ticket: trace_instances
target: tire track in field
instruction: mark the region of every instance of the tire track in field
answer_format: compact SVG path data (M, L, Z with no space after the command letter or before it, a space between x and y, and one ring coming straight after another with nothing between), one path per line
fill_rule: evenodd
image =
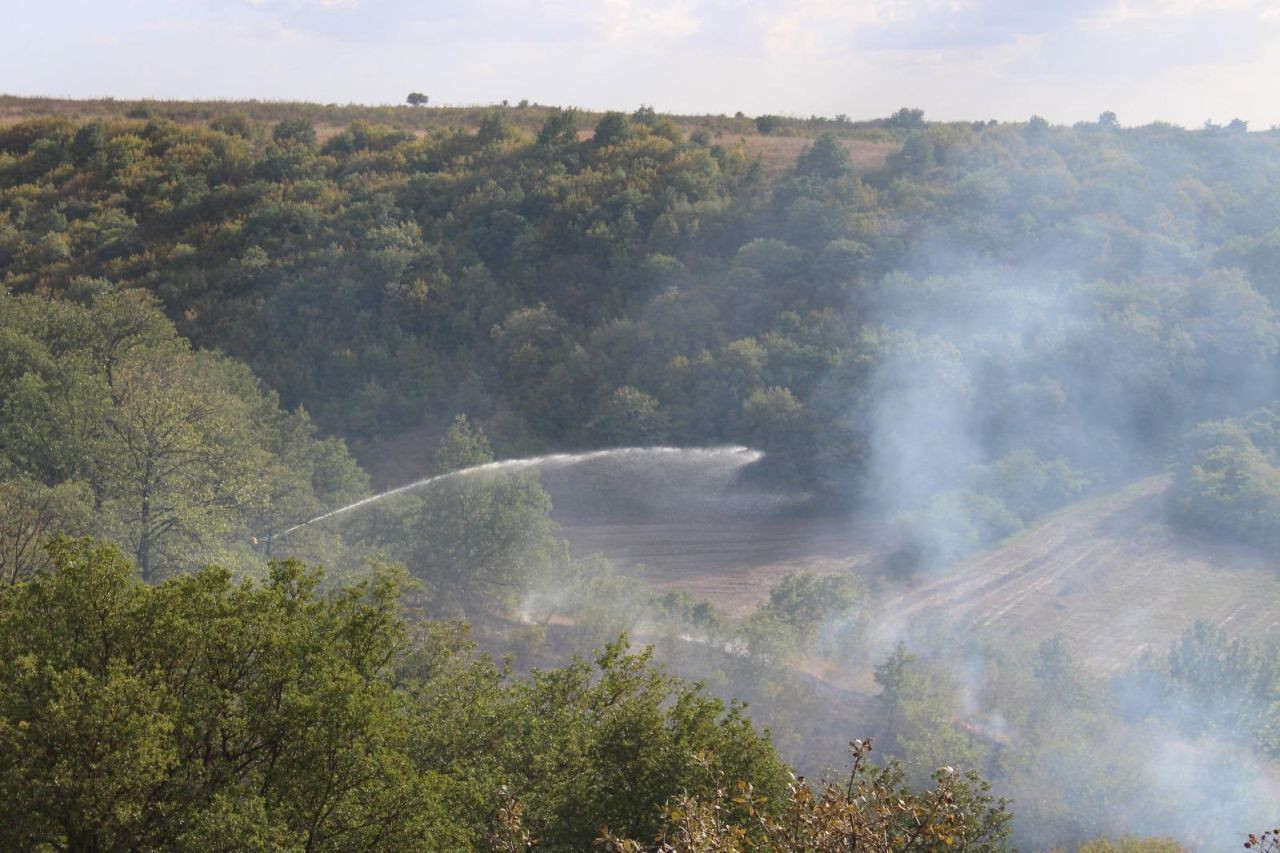
M1190 539L1171 529L1164 521L1163 500L1171 478L1161 474L1138 481L1123 489L1064 509L1002 545L959 564L941 576L893 586L882 593L873 610L880 616L880 641L908 636L920 625L938 621L989 636L1033 644L1061 632L1071 648L1095 669L1106 673L1124 667L1146 651L1162 654L1174 640L1197 620L1206 620L1234 635L1262 636L1280 630L1280 566L1267 555Z

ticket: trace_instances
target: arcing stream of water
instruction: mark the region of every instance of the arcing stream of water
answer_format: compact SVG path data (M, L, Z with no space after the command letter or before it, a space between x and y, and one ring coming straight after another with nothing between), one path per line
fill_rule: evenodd
M740 446L726 446L709 448L649 447L611 449L572 454L564 453L497 461L428 477L360 500L310 519L285 530L279 536L286 536L301 528L360 508L392 496L425 487L440 482L488 472L506 472L537 468L561 468L595 460L612 459L633 459L677 457L687 457L689 462L725 461L733 463L733 467L743 467L762 458L763 452Z

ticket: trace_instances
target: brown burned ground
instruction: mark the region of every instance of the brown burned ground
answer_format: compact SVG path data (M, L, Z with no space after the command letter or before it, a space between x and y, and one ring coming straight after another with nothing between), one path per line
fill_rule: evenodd
M587 523L561 518L563 532L577 555L602 553L620 568L659 590L679 589L711 602L730 618L743 618L768 597L770 588L790 572L871 574L889 551L885 538L873 527L842 519L822 518L774 518L762 519L667 520L618 523Z
M1162 475L1145 478L1123 489L1065 509L999 547L964 562L941 577L907 586L883 596L876 609L888 627L935 619L974 630L994 639L1007 638L1033 644L1061 633L1071 649L1096 671L1116 671L1148 651L1159 653L1197 620L1204 620L1234 635L1260 637L1280 628L1280 574L1273 556L1193 539L1176 533L1164 520L1164 501L1170 478Z
M873 640L885 642L939 621L999 642L1006 639L1026 648L1061 632L1070 648L1091 668L1100 673L1116 672L1148 651L1161 655L1186 628L1202 619L1236 636L1262 637L1280 630L1280 562L1266 554L1178 535L1163 518L1168 477L1160 474L1057 512L1021 534L946 571L905 582L887 580L883 564L892 544L874 525L828 519L592 524L565 523L564 532L577 553L602 553L658 590L681 589L711 602L732 618L742 618L767 598L769 589L789 571L856 572L872 585ZM815 672L823 680L844 681Z

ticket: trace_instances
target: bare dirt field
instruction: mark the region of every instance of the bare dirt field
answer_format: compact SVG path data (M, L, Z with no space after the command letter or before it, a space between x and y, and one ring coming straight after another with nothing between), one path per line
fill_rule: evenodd
M680 588L712 602L730 617L742 617L767 598L770 587L789 571L856 572L873 585L874 639L886 644L920 626L939 622L981 634L995 641L1006 638L1027 646L1059 633L1088 666L1101 674L1117 671L1149 650L1162 655L1179 635L1198 620L1206 620L1233 635L1261 637L1280 629L1280 560L1266 554L1180 536L1164 521L1163 500L1170 478L1161 474L1057 512L1014 538L947 570L903 582L886 580L883 563L892 545L874 525L831 519L790 518L602 524L565 522L564 532L577 554L602 553L657 589Z
M1126 488L1062 510L1003 545L967 561L939 577L886 594L876 607L887 623L935 619L1032 644L1061 632L1073 651L1094 669L1105 673L1119 669L1148 651L1164 653L1172 641L1197 620L1207 621L1234 635L1257 637L1275 632L1280 625L1280 572L1273 556L1180 536L1164 521L1163 502L1170 478L1162 475L1143 479Z
M712 603L731 618L743 618L768 597L769 589L788 573L806 571L822 574L850 573L867 574L875 571L890 549L876 529L840 518L758 518L750 519L678 520L618 523L585 523L562 519L564 533L577 555L599 553L659 590L681 589Z

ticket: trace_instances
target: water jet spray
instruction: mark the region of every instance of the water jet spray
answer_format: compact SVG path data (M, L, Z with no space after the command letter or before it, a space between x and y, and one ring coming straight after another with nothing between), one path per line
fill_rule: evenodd
M431 476L361 499L288 528L273 538L284 537L306 526L352 511L395 495L408 492L448 480L459 479L483 473L511 472L536 468L562 468L590 461L614 458L620 459L654 457L689 456L693 460L705 460L714 458L737 457L743 467L758 461L765 455L762 451L737 445L706 448L686 448L662 446L617 448L579 453L562 453L496 461Z

